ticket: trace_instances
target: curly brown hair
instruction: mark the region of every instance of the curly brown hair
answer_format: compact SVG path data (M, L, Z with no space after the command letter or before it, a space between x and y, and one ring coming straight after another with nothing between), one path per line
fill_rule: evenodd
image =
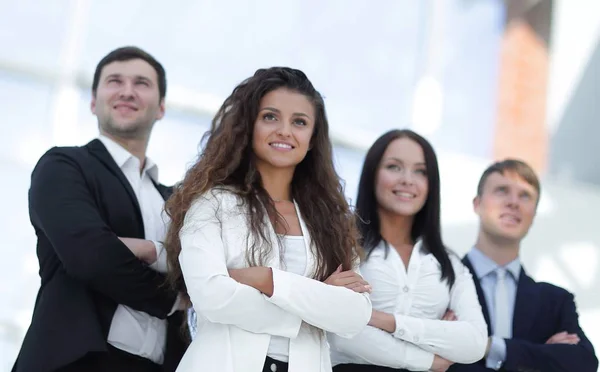
M322 281L334 272L340 264L344 270L351 269L361 255L358 245L358 233L354 216L345 198L341 181L334 168L332 147L328 131L328 125L323 98L302 71L285 67L274 67L267 69L260 69L251 77L239 84L225 101L213 119L211 129L203 136L204 149L198 160L187 172L183 181L176 186L173 194L166 204L166 210L171 219L165 243L169 265L169 279L171 284L186 290L178 258L181 250L180 234L186 214L195 200L212 189L224 187L234 192L242 202L247 211L248 221L254 244L247 251L246 259L250 266L262 266L272 250L273 244L260 244L268 241L265 212L272 223L283 219L277 212L273 201L261 184L261 176L255 167L252 146L252 137L261 99L268 93L279 88L284 88L305 95L314 106L316 115L315 127L311 140L311 149L295 170L291 187L292 197L297 203L313 242L316 260L315 279Z

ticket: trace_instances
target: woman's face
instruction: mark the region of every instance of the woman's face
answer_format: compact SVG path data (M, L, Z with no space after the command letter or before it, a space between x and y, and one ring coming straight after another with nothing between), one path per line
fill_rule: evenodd
M402 137L391 142L385 151L376 174L375 187L375 193L378 207L392 214L410 217L415 216L423 207L428 197L428 182L426 165L423 150L419 144L410 138Z
M256 159L258 170L289 168L293 170L305 157L309 149L315 126L315 110L314 106L305 95L285 88L279 88L268 93L261 99L258 116L255 121L252 146Z

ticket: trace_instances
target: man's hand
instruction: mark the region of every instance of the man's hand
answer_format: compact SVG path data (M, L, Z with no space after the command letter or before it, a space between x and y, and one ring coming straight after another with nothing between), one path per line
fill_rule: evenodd
M577 334L570 334L565 331L558 333L549 338L546 342L546 344L570 344L575 345L579 343L580 339Z
M432 365L430 369L431 372L445 372L453 363L435 354L434 359Z
M333 274L330 275L324 282L324 283L335 286L340 286L345 287L359 293L363 293L365 292L370 293L372 288L360 275L355 272L351 270L343 271L341 265L340 265Z
M118 237L136 257L150 265L156 262L157 258L156 248L153 241L133 238Z

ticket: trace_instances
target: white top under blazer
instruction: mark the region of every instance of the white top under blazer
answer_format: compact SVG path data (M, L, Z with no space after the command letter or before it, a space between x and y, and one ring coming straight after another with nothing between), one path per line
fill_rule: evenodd
M487 327L470 272L455 254L450 253L450 260L457 279L450 290L445 280L441 282L441 266L437 260L419 241L415 245L406 268L395 248L391 244L386 257L383 241L374 249L369 258L361 266L361 272L364 278L372 287L371 299L374 309L395 315L396 329L392 334L374 327L368 326L357 336L349 340L330 335L333 365L347 363L368 364L415 371L428 371L436 354L455 363L471 364L483 358L487 345ZM457 317L456 321L440 321L447 309L453 310Z
M228 269L247 267L246 254L249 244L247 240L249 230L246 209L235 194L225 189L213 189L197 199L192 205L184 220L184 226L180 232L181 248L179 260L188 292L197 315L196 336L178 366L177 372L217 371L222 372L258 372L262 371L272 335L289 338L289 372L322 372L331 371L330 352L325 331L344 337L351 337L361 332L370 319L372 309L369 295L357 293L344 287L332 286L310 278L315 268L314 248L297 204L296 208L306 247L306 265L304 276L280 270L279 248L275 247L266 265L272 268L274 291L270 298L254 288L238 283L228 275ZM272 242L277 242L277 236L269 221L268 236Z
M287 272L303 275L306 270L306 249L303 236L280 235L283 244L282 257L282 261ZM270 344L268 350L267 355L272 358L279 361L285 362L289 362L289 339L281 336L271 336Z

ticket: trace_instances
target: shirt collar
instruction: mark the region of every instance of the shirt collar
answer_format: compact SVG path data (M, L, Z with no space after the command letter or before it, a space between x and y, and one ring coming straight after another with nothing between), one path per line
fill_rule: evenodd
M491 273L496 271L500 266L476 247L473 247L467 256L473 267L475 273L478 279L481 279ZM516 259L505 265L503 267L512 275L513 279L518 280L520 274L521 266L520 259L517 257Z
M126 165L130 162L134 163L136 168L139 169L139 159L134 156L123 147L107 136L100 135L98 139L102 142L113 159L120 169L123 170ZM148 157L146 157L144 172L145 172L156 182L158 182L158 166Z
M426 254L429 253L422 243L422 239L418 238L415 242L413 247L415 247L412 249L416 250L422 254ZM377 246L377 248L382 248L385 246L386 242L390 247L395 249L393 245L381 238L380 242Z
M417 238L414 245L414 249L417 249L420 254L423 255L429 253L428 249L424 246L421 236L420 238Z

